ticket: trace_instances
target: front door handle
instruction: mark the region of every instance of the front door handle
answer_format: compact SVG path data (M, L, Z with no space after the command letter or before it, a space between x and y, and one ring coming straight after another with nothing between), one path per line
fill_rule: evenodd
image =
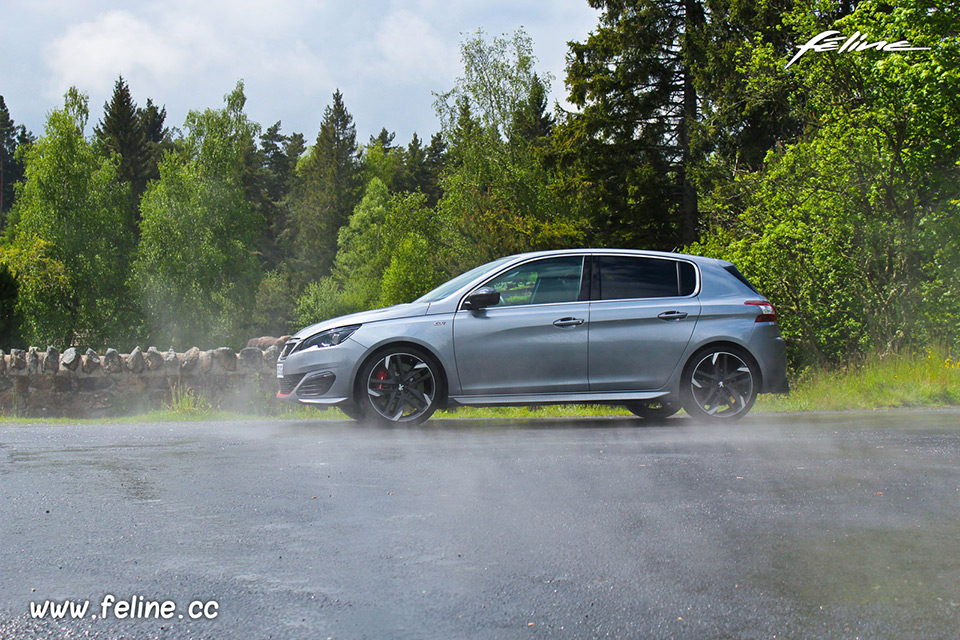
M553 322L553 325L564 328L568 327L572 327L580 325L584 323L583 319L571 317L565 317L557 320Z
M680 320L688 316L687 312L675 311L665 311L667 312L660 313L657 317L660 319L669 321L672 320Z

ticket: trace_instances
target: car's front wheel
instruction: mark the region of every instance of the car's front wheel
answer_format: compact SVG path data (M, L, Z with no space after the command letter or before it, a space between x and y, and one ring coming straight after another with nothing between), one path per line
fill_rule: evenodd
M686 412L695 419L725 420L738 420L748 413L756 399L759 386L759 371L753 359L744 349L731 345L718 345L704 348L695 353L684 368L681 384L681 403Z
M439 365L431 355L423 350L412 346L403 345L384 348L369 358L359 372L356 402L364 418L376 423L392 425L396 424L415 425L426 421L435 411L440 401L443 388L442 374Z
M346 402L337 406L337 408L350 419L357 421L362 418L361 412L353 402Z

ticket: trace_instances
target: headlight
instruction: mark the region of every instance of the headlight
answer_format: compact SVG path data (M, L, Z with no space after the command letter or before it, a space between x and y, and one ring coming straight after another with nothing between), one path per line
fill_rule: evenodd
M361 325L357 324L348 326L331 329L314 335L300 342L296 350L302 351L312 347L324 348L339 345L353 334Z

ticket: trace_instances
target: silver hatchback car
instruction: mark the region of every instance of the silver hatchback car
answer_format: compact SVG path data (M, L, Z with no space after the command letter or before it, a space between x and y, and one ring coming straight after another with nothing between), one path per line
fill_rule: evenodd
M758 394L787 392L785 345L772 306L729 262L685 254L629 250L584 249L534 252L502 258L466 272L411 303L331 319L303 329L285 344L277 363L280 398L308 404L339 407L351 417L387 424L419 424L439 408L460 405L535 405L561 403L621 404L643 418L666 418L682 408L693 417L720 421L739 419L750 410Z

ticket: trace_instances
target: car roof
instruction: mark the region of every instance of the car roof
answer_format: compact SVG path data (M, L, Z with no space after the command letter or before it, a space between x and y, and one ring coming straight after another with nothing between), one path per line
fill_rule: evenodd
M538 257L561 256L575 254L608 255L623 255L643 257L653 257L677 259L686 259L696 263L711 263L723 266L733 264L729 262L714 258L683 253L652 250L616 248L578 248L574 249L562 249L528 252L510 256L511 262L515 262Z

